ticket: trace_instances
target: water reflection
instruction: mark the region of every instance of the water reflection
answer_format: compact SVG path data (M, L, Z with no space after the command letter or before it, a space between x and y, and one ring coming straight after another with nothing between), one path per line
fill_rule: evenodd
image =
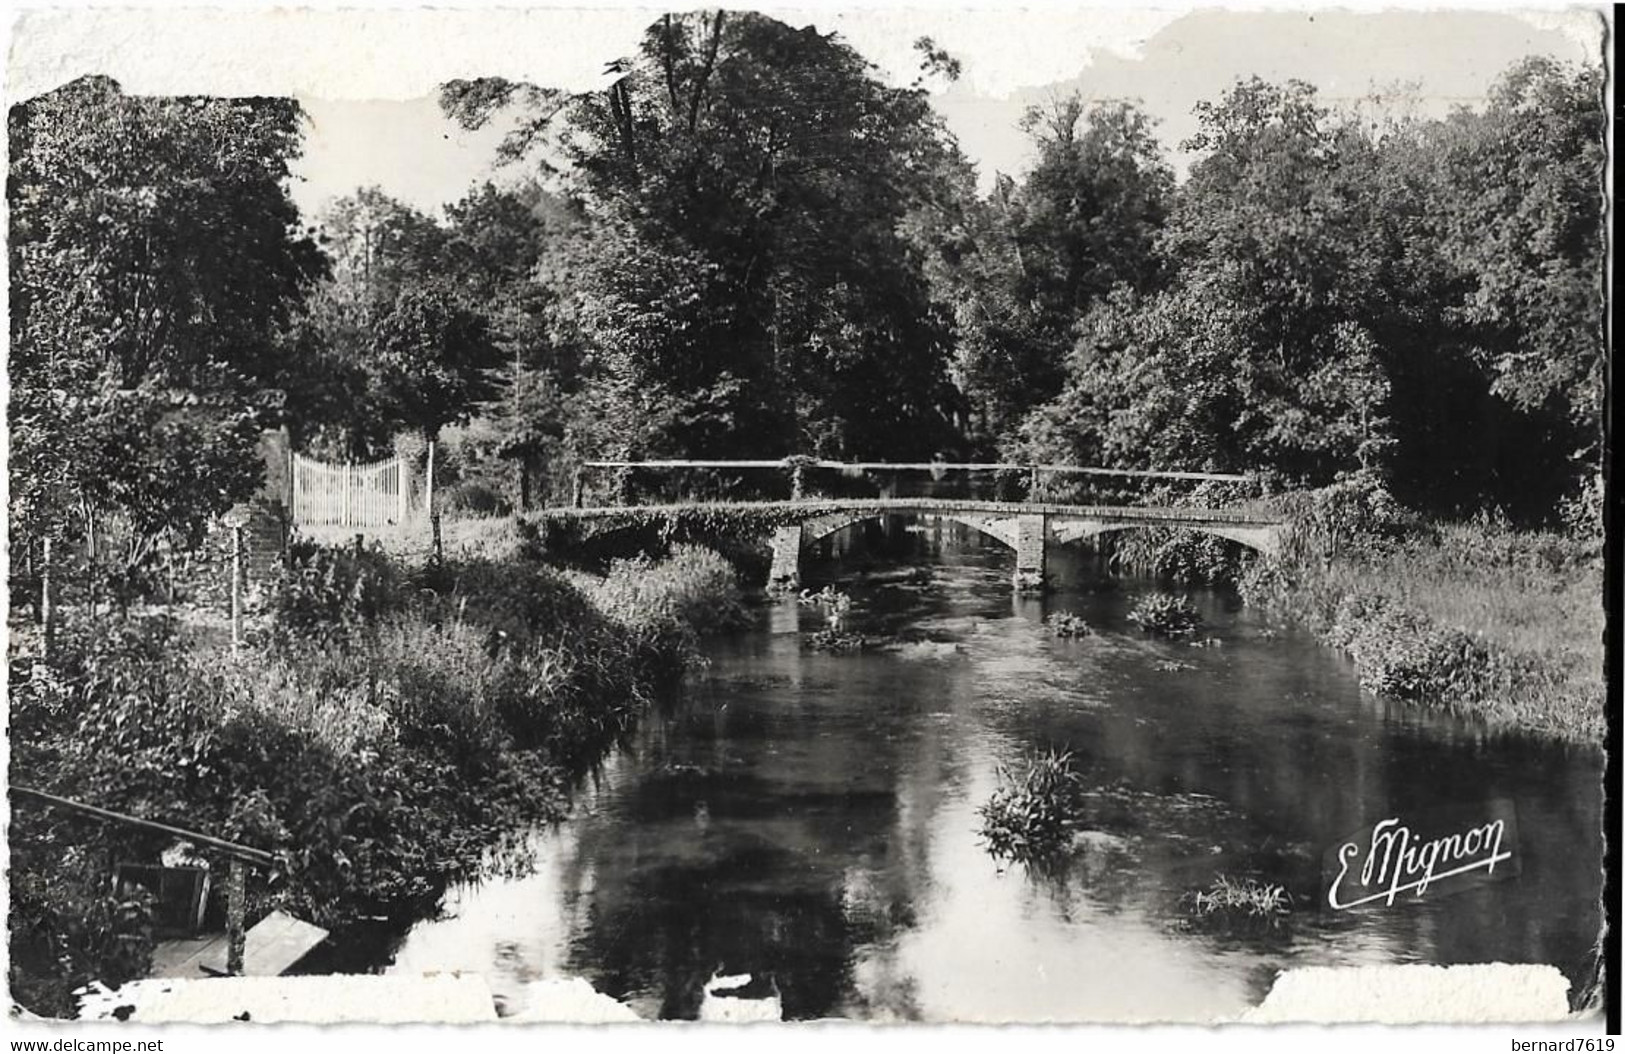
M717 971L771 977L791 1018L1042 1020L1212 1020L1236 1015L1262 997L1276 970L1291 965L1501 961L1550 962L1581 982L1600 919L1599 755L1482 732L1447 716L1385 705L1359 693L1341 659L1212 593L1196 595L1218 648L1146 640L1124 620L1136 584L1109 581L1078 557L1053 567L1065 588L1050 597L1011 599L1006 556L957 530L906 532L846 532L831 545L840 559L806 569L835 575L858 599L854 628L894 642L875 653L835 656L802 651L795 629L816 626L817 614L792 602L764 606L757 631L719 644L682 708L649 718L634 750L614 760L569 824L536 835L537 872L453 893L444 920L418 925L395 954L395 971L478 969L515 1001L525 980L578 974L650 1017L695 1017L703 983ZM1521 875L1515 880L1381 910L1337 915L1316 910L1321 853L1337 839L1386 815L1508 797L1518 807ZM1085 850L1059 875L1000 868L980 846L976 810L994 791L997 769L1037 749L1065 745L1077 752L1090 782ZM1223 871L1285 885L1299 905L1286 927L1219 932L1183 926L1182 899ZM1077 641L1048 637L1040 620L1056 609L1082 614L1099 632ZM898 559L921 546L936 547L925 563Z

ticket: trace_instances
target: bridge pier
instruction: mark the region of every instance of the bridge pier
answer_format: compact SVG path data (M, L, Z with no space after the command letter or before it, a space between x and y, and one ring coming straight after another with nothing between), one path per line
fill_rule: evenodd
M1018 591L1041 591L1045 585L1048 530L1048 516L1041 513L1025 513L1015 517L1015 538L1016 566L1014 574L1014 585Z
M776 528L772 537L772 559L768 581L768 590L773 591L796 590L800 588L799 563L803 533L800 523Z

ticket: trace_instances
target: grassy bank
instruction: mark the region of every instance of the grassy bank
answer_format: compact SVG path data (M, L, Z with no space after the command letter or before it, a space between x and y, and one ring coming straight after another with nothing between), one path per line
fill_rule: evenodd
M697 635L729 624L740 608L731 569L714 553L680 546L666 560L617 562L606 576L566 575L525 559L468 559L411 571L379 555L307 548L275 589L251 647L236 655L160 616L69 625L49 672L14 661L12 671L12 782L246 843L278 854L277 871L250 880L250 920L276 907L335 930L384 919L410 919L433 904L448 882L472 874L514 829L563 816L573 786L634 728L639 715L693 660ZM11 986L14 1000L36 1012L59 1017L72 1011L71 989L93 978L113 985L144 973L153 941L149 903L108 891L110 862L155 862L167 845L142 835L30 808L15 810L11 831ZM223 912L224 872L216 874L210 912Z
M1275 560L1256 561L1238 582L1245 600L1300 623L1352 657L1362 687L1381 695L1484 717L1498 724L1578 742L1601 744L1604 732L1602 567L1599 548L1560 533L1521 531L1483 521L1466 524L1410 524L1403 529L1345 532L1330 557L1322 545L1303 546Z

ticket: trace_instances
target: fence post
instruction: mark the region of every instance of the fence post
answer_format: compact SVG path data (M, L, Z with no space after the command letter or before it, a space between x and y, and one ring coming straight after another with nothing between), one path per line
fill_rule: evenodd
M431 518L433 557L437 564L443 561L441 522L438 512L432 512Z
M1030 467L1029 480L1029 488L1028 501L1037 501L1039 496L1040 479L1038 466L1035 464Z
M48 535L42 541L41 590L41 601L40 610L43 627L42 652L43 658L48 662L52 650L55 612L52 591L52 540Z
M583 508L583 489L582 466L577 465L573 471L572 482L572 503L575 508Z
M429 440L427 448L425 498L425 511L433 521L434 496L435 440Z
M246 896L245 869L242 861L233 856L229 863L227 921L228 949L226 971L229 976L239 976L243 974L246 939L245 928Z
M792 467L791 486L791 500L801 500L804 492L804 467L801 463L797 463Z
M242 591L243 569L242 563L243 547L243 526L235 525L232 529L231 582L230 598L231 606L231 639L233 652L239 651L242 641Z

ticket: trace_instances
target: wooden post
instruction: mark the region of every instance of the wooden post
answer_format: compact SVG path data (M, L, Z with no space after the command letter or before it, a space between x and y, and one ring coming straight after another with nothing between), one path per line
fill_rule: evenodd
M43 628L42 650L44 658L48 661L52 650L55 618L52 577L52 539L47 536L42 543L42 557L40 583L41 594L40 611Z
M232 527L231 579L230 599L231 609L231 640L233 652L239 651L242 641L242 596L243 568L242 564L243 548L243 527L238 525Z
M226 971L229 976L242 976L246 941L245 927L246 897L245 869L242 861L234 857L229 864L227 916L228 949Z
M441 525L439 513L432 513L431 520L433 554L434 560L438 563L443 560Z
M582 467L578 465L574 470L572 484L572 499L573 507L578 508L583 507L583 488Z
M433 516L433 508L435 453L435 440L428 441L425 482L425 510L432 522Z
M804 466L798 462L792 467L791 486L791 500L801 500L804 492Z
M1028 501L1037 501L1039 494L1039 470L1036 464L1030 467Z

